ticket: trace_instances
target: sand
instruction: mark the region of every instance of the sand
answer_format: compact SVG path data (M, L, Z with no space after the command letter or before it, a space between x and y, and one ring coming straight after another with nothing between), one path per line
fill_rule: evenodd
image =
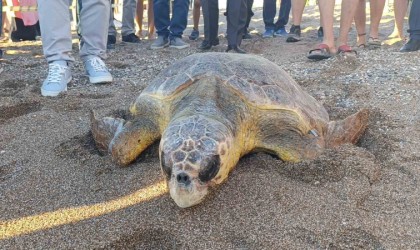
M0 249L420 249L420 212L418 179L420 175L420 111L419 64L420 52L405 54L398 52L401 44L385 45L376 50L360 49L356 57L338 57L320 62L306 60L305 54L317 44L316 31L319 16L315 7L305 9L303 41L288 45L283 38L265 40L256 32L263 32L261 9L257 9L251 27L255 29L253 40L244 41L243 48L252 53L263 56L281 66L307 91L324 105L333 119L340 119L362 108L371 109L369 127L357 145L346 145L334 150L328 150L315 161L290 164L263 153L248 155L241 160L226 182L213 191L202 204L188 209L179 209L168 195L160 170L156 144L147 150L136 162L125 168L118 168L108 155L101 155L95 147L89 128L89 112L92 108L101 114L122 113L148 83L164 68L179 58L196 52L201 40L191 43L191 48L181 51L169 49L154 51L148 50L149 40L137 46L118 44L106 60L115 78L114 84L90 85L83 72L83 67L78 57L73 67L73 79L67 93L56 98L40 97L40 86L47 73L47 64L43 58L40 42L0 43L0 47L8 49L0 65ZM387 15L381 27L381 36L384 40L393 30L392 16ZM214 51L224 51L226 40L221 38L222 46L214 47ZM353 44L356 32L352 29L350 38ZM77 43L73 51L77 56Z

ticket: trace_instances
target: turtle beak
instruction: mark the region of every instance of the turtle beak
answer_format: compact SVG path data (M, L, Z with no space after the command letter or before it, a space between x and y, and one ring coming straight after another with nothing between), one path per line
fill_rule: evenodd
M208 188L206 184L202 184L196 179L192 179L188 174L184 172L180 172L174 177L170 180L168 184L170 192L170 196L179 207L184 208L190 207L199 204L204 198L208 192Z

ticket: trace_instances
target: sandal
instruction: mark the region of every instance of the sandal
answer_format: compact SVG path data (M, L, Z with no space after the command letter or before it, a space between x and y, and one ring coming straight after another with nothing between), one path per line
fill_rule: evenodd
M363 49L367 47L366 40L365 42L357 45L357 46L359 49ZM361 41L360 40L360 37L366 36L366 33L364 33L356 35L358 36L357 42Z
M348 54L352 54L357 55L357 51L353 50L349 45L342 45L338 47L337 54L344 55Z
M377 38L369 37L368 41L368 45L372 47L378 48L379 46L380 48L382 43L381 40L378 39L380 38Z
M307 56L308 59L318 60L322 60L330 58L332 56L329 46L325 44L319 44L317 47L317 48L310 50Z

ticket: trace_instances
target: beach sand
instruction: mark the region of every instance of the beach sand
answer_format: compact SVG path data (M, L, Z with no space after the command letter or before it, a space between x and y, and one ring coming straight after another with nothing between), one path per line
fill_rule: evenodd
M144 152L136 162L125 168L117 167L108 155L101 155L95 147L89 125L89 110L96 110L102 115L124 112L139 93L160 71L178 59L197 52L197 48L202 40L191 42L191 48L184 50L167 49L156 51L149 50L150 40L138 46L118 44L106 61L115 79L112 84L92 85L84 74L83 65L77 56L73 68L73 79L66 93L56 98L45 98L40 95L40 86L47 73L47 64L42 55L41 42L0 43L7 53L0 63L0 249L420 249L420 190L417 182L420 175L420 53L399 53L400 44L384 45L377 50L359 49L357 57L336 57L325 61L313 62L306 59L307 52L317 44L316 32L319 16L316 7L308 7L303 18L303 41L293 44L286 43L284 38L262 39L263 25L261 8L257 9L251 27L255 38L243 42L243 49L273 61L288 72L302 87L326 107L332 120L340 119L362 108L369 108L371 112L368 129L357 145L345 145L333 150L328 150L316 160L296 164L286 163L272 156L262 153L245 156L230 175L227 181L212 192L203 203L188 209L178 208L168 194L160 168L157 143ZM384 41L393 28L393 18L386 14L381 25L381 37ZM213 51L224 51L227 40L221 37L221 43ZM355 43L356 34L353 27L350 35L351 45ZM225 30L225 18L221 16L221 36ZM190 34L190 25L184 34ZM77 55L77 43L73 53Z

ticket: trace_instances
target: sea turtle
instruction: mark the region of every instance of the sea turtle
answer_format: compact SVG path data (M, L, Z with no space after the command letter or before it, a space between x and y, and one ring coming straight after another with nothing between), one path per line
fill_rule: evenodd
M284 161L297 162L302 160L315 158L326 148L334 147L344 143L356 143L367 126L368 110L364 109L340 121L329 121L328 114L321 104L308 94L280 67L266 59L253 55L222 53L198 53L179 60L161 72L140 94L130 108L131 117L128 121L107 117L99 119L93 111L91 118L91 128L98 148L110 152L114 161L120 165L127 165L137 158L139 154L155 141L160 139L159 153L162 171L166 177L171 196L179 207L189 207L201 202L208 192L209 187L223 182L242 156L254 151L265 151L275 155Z

